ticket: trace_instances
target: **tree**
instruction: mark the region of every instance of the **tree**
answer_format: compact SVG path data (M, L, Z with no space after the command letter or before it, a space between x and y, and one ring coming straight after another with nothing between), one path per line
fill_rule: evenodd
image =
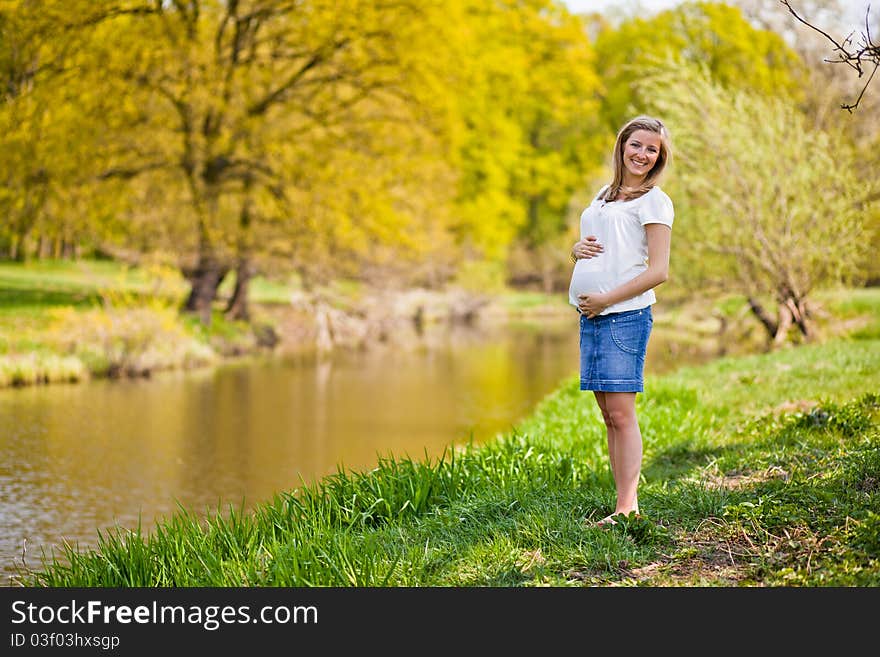
M552 3L536 2L527 9L518 29L510 30L524 51L525 92L522 98L512 98L511 114L516 117L522 136L520 151L523 164L514 171L512 196L524 206L526 221L519 232L520 240L531 254L545 291L552 292L560 262L558 238L567 234L567 208L572 197L599 169L605 145L599 119L599 104L600 81L595 72L595 54L586 36L583 22L560 10L555 11Z
M453 152L459 176L452 229L465 259L486 261L498 271L512 268L511 252L518 247L528 251L528 274L548 286L553 282L548 265L559 262L558 250L550 257L543 256L541 246L566 231L566 209L572 195L582 186L596 167L601 139L597 139L599 81L595 73L594 55L581 18L571 15L560 2L549 0L464 0L459 6L453 47L447 50L454 63L451 88L454 112L460 127L455 133Z
M747 17L754 23L781 34L808 67L809 80L804 89L805 95L803 105L811 126L817 129L842 133L854 148L862 171L868 172L880 169L880 95L865 94L864 80L841 74L841 67L829 66L827 34L850 32L849 17L845 9L850 3L846 0L797 0L797 15L810 17L811 23L823 25L823 31L805 29L801 22L793 21L791 11L783 2L768 3L762 0L737 0ZM862 215L867 235L873 235L873 242L861 266L866 286L880 281L880 261L872 255L880 248L880 206L880 177L862 174ZM859 98L858 111L841 112L841 98ZM865 12L865 36L871 33L868 22L871 15Z
M712 288L742 293L775 346L790 340L789 327L796 326L805 340L815 336L810 296L815 288L858 279L860 261L869 242L861 205L863 192L853 151L837 134L810 127L802 111L791 101L743 90L730 90L713 81L705 69L672 67L657 70L642 81L641 92L652 99L652 108L666 119L672 131L676 155L670 189L677 208L674 254L676 272L692 290ZM775 305L775 317L765 308L767 298Z
M95 127L87 125L74 109L78 94L82 89L76 77L77 46L81 43L79 34L66 29L59 16L57 3L47 2L27 3L6 0L0 3L0 151L0 210L5 218L0 230L0 245L8 257L24 261L34 250L58 254L73 251L79 221L71 217L52 222L47 218L58 215L76 198L81 197L79 164L85 159Z
M176 248L193 256L183 269L192 286L184 307L208 322L218 286L230 269L236 268L236 293L227 311L239 318L247 315L247 283L252 273L259 224L272 225L288 235L309 231L311 220L302 201L314 190L327 161L336 161L339 153L367 152L388 147L371 138L369 124L415 124L407 108L418 101L414 86L403 81L408 74L417 79L419 66L430 66L430 59L416 57L408 48L420 39L432 43L422 16L438 7L409 0L387 3L371 0L293 2L197 0L166 2L99 3L80 23L95 25L92 73L126 83L126 102L134 102L142 111L119 139L113 163L102 178L160 176L170 198L187 200L174 219L189 225L189 239ZM362 182L353 177L345 186L328 192L344 200Z

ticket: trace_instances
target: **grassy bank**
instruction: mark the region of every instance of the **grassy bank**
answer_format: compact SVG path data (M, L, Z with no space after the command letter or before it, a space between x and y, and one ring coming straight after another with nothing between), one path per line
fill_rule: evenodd
M875 586L880 584L880 395L880 341L869 332L858 339L840 339L757 356L731 357L661 377L650 377L638 403L645 444L644 482L639 493L643 515L607 530L584 527L583 518L601 518L613 508L613 491L599 415L588 393L579 392L575 379L565 383L513 431L485 444L462 449L439 460L384 459L370 472L340 472L312 486L279 494L251 513L224 508L208 520L183 512L149 529L104 534L95 550L69 549L19 577L26 586L643 586Z
M0 387L78 381L107 376L145 376L160 370L198 367L215 363L222 354L218 348L225 336L247 336L247 327L224 321L220 314L208 329L180 316L178 310L187 289L179 275L164 267L127 268L117 263L101 261L37 261L29 264L0 263Z

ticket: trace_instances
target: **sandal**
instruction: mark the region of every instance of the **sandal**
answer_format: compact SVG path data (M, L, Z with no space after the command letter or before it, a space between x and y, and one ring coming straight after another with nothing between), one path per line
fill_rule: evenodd
M597 521L593 521L588 518L583 520L583 524L584 524L589 528L596 528L607 529L611 527L612 525L616 525L618 523L612 517L616 514L612 514L602 519Z
M617 516L623 516L623 518L631 518L638 519L642 517L638 511L633 511L627 514L621 512L611 514L600 520L593 523L589 523L591 527L607 529L619 523L614 518Z
M607 529L618 523L614 520L614 516L619 514L612 514L600 520L595 523L595 527L602 529Z

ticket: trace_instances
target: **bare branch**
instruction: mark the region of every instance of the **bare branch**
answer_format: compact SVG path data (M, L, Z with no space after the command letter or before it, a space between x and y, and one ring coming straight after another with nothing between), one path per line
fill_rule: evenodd
M872 41L869 23L870 5L866 11L865 20L865 29L858 44L854 46L852 33L840 42L823 30L804 19L795 11L788 0L779 0L798 21L822 35L835 47L833 49L838 59L824 60L830 63L844 63L856 70L860 79L866 72L870 71L867 79L854 103L843 103L840 107L852 113L859 105L880 64L880 47Z
M98 11L92 15L88 15L79 19L65 22L62 27L69 29L78 29L97 25L105 21L113 19L117 17L129 15L148 15L161 13L162 10L161 3L157 3L152 6L146 4L142 6L138 6L126 8L113 7L108 9Z
M285 94L291 90L307 73L329 59L336 53L349 46L350 38L344 38L333 43L330 47L314 53L307 62L306 62L280 85L248 109L248 113L252 116L264 114L272 104L284 99Z
M164 161L148 163L134 167L117 167L111 168L99 173L94 177L98 180L121 179L126 180L134 178L145 172L171 168L170 164Z

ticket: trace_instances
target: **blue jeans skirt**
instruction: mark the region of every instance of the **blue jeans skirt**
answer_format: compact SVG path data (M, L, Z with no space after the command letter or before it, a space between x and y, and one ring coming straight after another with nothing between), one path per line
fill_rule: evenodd
M648 340L653 324L651 306L640 309L602 315L592 318L580 314L580 390L614 392L644 392L643 372Z

